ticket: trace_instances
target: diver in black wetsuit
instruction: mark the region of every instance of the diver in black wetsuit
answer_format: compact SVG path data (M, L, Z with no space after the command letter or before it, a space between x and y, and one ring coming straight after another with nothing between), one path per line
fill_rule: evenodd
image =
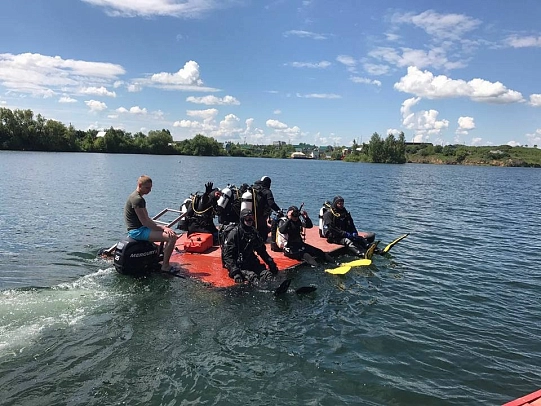
M340 196L336 196L333 200L331 207L323 214L323 234L329 243L339 244L345 246L352 253L360 257L364 258L371 244L363 237L359 236L351 215L344 207L344 199Z
M282 236L287 236L287 241L282 248L286 257L293 258L299 260L303 260L312 266L317 266L316 259L334 263L333 258L322 250L306 243L303 239L302 234L303 228L313 228L313 223L305 210L301 211L295 206L288 207L287 216L279 221L278 230Z
M229 272L229 276L234 279L236 283L242 283L246 280L253 282L259 279L269 279L278 272L277 265L267 251L263 240L254 226L254 216L252 211L244 208L240 213L240 223L230 231L222 248L222 264ZM254 251L258 254L261 259L269 266L268 270L259 260Z

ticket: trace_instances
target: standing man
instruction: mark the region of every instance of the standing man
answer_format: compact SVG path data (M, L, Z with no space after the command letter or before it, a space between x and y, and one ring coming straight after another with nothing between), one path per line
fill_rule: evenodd
M255 193L261 197L255 197L256 207L255 206L256 214L256 228L262 238L266 243L270 229L268 223L270 215L272 211L279 212L280 208L276 203L272 192L270 188L271 186L271 178L267 176L263 176L260 180L254 182L253 186Z
M129 195L124 210L124 215L129 237L134 239L155 242L165 242L163 261L161 271L170 271L172 267L169 263L176 241L178 237L172 229L154 222L149 216L146 207L146 202L143 196L151 192L152 186L152 179L146 175L143 175L138 178L136 190Z

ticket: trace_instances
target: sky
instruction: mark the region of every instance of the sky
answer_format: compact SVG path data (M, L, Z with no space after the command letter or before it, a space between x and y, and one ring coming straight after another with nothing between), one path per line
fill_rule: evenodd
M293 144L338 145L367 142L375 131L382 137L403 132L407 141L472 145L541 145L541 0L467 0L410 1L378 0L3 0L0 16L0 108L27 109L81 130L119 128L132 133L168 129L176 141L202 134L219 140L262 145L282 141Z

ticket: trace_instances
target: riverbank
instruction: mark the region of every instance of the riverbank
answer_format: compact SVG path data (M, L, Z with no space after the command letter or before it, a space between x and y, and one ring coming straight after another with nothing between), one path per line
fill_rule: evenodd
M408 146L406 152L406 159L408 163L416 163L446 165L492 166L505 167L530 167L541 168L541 150L534 146L533 148L520 146L514 147L507 145L497 146L471 147L459 145L438 146L434 146L430 144L425 144L420 146Z

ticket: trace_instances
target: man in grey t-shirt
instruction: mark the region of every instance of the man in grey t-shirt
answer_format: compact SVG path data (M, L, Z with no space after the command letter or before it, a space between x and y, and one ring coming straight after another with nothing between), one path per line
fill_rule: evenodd
M146 202L143 196L151 192L152 186L152 181L150 177L143 175L138 178L136 190L129 195L124 210L124 216L129 236L136 240L144 240L154 242L165 242L163 262L161 267L162 271L170 271L172 267L169 262L172 253L178 236L172 229L154 222L149 216L146 207Z

